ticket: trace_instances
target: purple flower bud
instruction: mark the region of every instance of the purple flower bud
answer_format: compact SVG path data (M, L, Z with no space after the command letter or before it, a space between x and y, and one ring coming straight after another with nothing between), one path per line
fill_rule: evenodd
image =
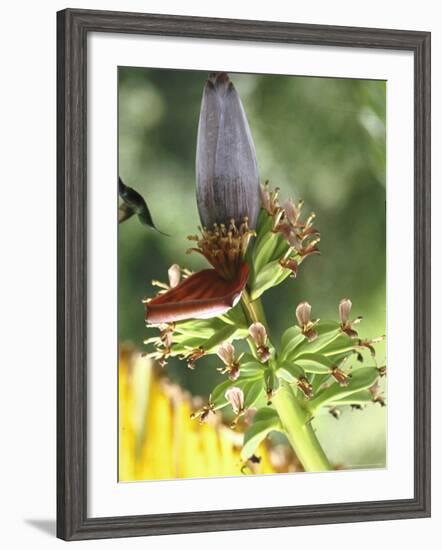
M199 122L196 161L197 185L197 201L200 218L204 227L212 230L213 224L229 224L232 218L238 226L244 222L244 218L248 218L248 225L252 230L255 226L260 207L260 198L259 177L255 150L248 122L238 93L226 73L211 73L204 89Z

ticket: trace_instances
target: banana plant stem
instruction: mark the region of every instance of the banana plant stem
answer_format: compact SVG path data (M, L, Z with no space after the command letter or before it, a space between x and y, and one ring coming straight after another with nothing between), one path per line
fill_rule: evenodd
M257 322L263 322L262 319L263 315L259 315L262 311L262 306L258 309L256 302L252 302L248 293L245 289L241 296L241 302L246 318L250 324ZM260 308L261 312L258 310Z
M328 460L315 434L310 421L308 413L303 407L290 386L287 382L281 381L280 387L274 396L273 402L277 411L287 437L297 456L306 471L313 472L328 471L332 469Z
M303 406L287 382L281 380L280 385L273 398L273 402L289 442L305 470L312 472L328 471L332 469L326 455L321 446L311 425L309 412ZM244 290L241 299L244 312L249 323L260 322L267 327L264 311L260 299L252 301L248 293ZM253 341L248 340L253 352L254 350Z

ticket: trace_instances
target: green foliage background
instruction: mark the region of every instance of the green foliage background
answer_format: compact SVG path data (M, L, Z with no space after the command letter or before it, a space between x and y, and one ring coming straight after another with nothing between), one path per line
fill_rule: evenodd
M321 256L308 258L301 268L296 280L290 279L264 295L263 299L273 338L277 342L284 329L295 323L295 306L306 299L313 307L312 318L337 319L337 304L342 297L352 298L354 316L364 315L359 334L367 338L385 333L386 313L385 123L386 117L386 83L381 81L304 77L230 74L242 99L254 137L261 179L281 188L281 196L305 199L305 211L315 211L321 236ZM144 328L142 298L153 295L151 279L167 280L167 268L174 262L194 270L206 267L198 254L185 255L189 244L185 236L195 234L199 221L195 197L195 155L198 120L202 90L207 74L203 72L136 68L119 68L119 174L127 185L133 187L145 197L155 222L169 237L147 230L134 218L119 227L119 337L142 348L144 339L153 334L153 330ZM350 468L385 464L386 410L377 405L370 405L363 411L344 410L339 422L326 413L315 422L319 437L332 461ZM169 376L195 394L206 395L220 380L218 359L211 357L200 361L195 371L188 370L184 362L171 361L167 368ZM378 346L378 364L385 362L385 346Z

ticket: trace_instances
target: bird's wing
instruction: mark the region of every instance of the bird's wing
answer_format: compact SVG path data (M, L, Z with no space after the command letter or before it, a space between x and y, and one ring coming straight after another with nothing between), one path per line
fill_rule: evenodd
M118 213L118 222L121 223L125 221L131 217L135 214L135 210L126 204L124 202L123 204L119 206Z

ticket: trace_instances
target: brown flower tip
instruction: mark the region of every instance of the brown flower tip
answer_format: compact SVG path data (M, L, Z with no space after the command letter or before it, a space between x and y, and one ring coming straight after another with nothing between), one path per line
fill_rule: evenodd
M254 453L248 460L253 464L260 464L261 462L261 457L257 456Z
M331 372L331 375L341 387L345 387L348 386L349 380L349 376L343 371L338 367L334 367Z
M351 300L347 298L340 300L339 307L339 313L341 330L345 333L352 338L357 338L358 334L356 330L354 330L353 325L358 324L362 319L362 317L358 317L352 321L350 320L350 316L352 305Z
M249 333L253 340L255 345L258 356L261 362L266 363L270 358L270 351L268 345L268 339L266 330L263 324L259 322L254 322L249 328Z
M210 402L208 404L204 406L200 409L191 414L190 418L193 420L195 419L199 419L199 422L202 423L206 421L211 413L215 413L214 409L214 405Z
M240 470L242 474L246 475L249 473L255 474L259 472L258 471L257 467L261 462L262 458L254 454L253 455L243 462L243 463ZM273 460L272 463L273 465Z
M378 367L378 371L381 378L382 377L386 376L387 372L387 370L386 365L382 365L384 366Z
M318 244L320 241L320 235L318 230L313 227L313 222L317 216L313 213L310 214L305 222L301 221L302 209L304 204L302 200L296 204L291 200L287 200L283 205L276 208L274 216L273 232L282 234L290 246L291 251L299 255L301 259L313 254L319 254Z
M297 204L291 200L287 200L280 206L278 198L279 188L271 191L267 181L261 188L261 202L262 206L273 219L273 224L272 231L282 235L290 246L290 252L298 254L301 259L312 254L319 254L319 250L317 246L320 240L319 231L312 226L316 216L312 212L305 221L302 221L302 210L304 203L301 199Z
M306 398L307 399L311 399L313 396L313 390L312 386L306 377L300 377L297 382L297 386L298 388L303 394Z
M224 279L213 269L202 270L189 276L177 286L145 302L146 313L145 317L146 323L156 325L191 319L205 319L218 316L225 313L237 303L246 284L249 271L247 264L243 263L234 279L228 280Z
M320 253L318 246L320 239L319 231L313 227L313 222L316 214L311 213L304 222L302 215L303 201L296 203L292 200L287 200L281 205L278 199L278 189L271 191L267 181L264 186L261 186L261 198L262 208L266 211L270 218L266 223L271 225L271 231L276 235L281 235L284 239L278 238L278 250L280 253L278 260L280 265L283 269L290 270L290 276L296 277L300 265L308 256Z
M260 186L261 204L262 206L267 212L270 216L275 216L277 213L279 208L278 198L279 188L275 188L275 191L270 190L269 183L267 180L265 184Z
M225 367L217 370L224 374L228 374L228 377L233 381L238 380L240 372L240 368L239 357L238 360L235 356L235 349L233 345L229 342L223 342L218 348L217 353L218 357L224 362Z
M314 326L320 321L318 320L311 321L311 305L307 302L302 302L297 306L296 311L296 317L303 334L308 340L310 342L314 341L318 335L316 331L314 330Z
M291 277L296 278L298 270L298 265L299 265L297 261L293 259L288 259L282 258L279 262L282 267L291 271Z
M195 251L203 255L219 274L222 277L227 280L231 280L235 278L244 262L243 261L250 239L255 233L249 229L247 217L238 228L235 224L234 220L231 220L228 226L221 224L214 224L213 229L209 230L205 228L201 229L201 236L196 235L187 237L188 239L197 243L196 247L190 249L188 252Z
M155 347L155 351L151 353L145 355L149 357L158 361L158 364L163 368L167 363L167 359L171 353L171 348L173 343L174 323L168 324L161 324L158 326L159 330L159 336L152 337L144 341L144 344L153 344Z
M359 339L357 343L357 348L367 349L371 352L370 353L373 358L376 356L376 351L374 345L383 341L384 341L385 337L386 336L381 336L376 338L370 339Z
M380 383L379 385L379 380L375 380L377 381L369 388L369 390L372 396L372 402L377 403L382 407L386 406L386 404L384 396L382 396L382 389Z
M303 201L299 201L296 206L292 200L286 200L282 207L284 211L286 221L291 227L295 227L299 224L299 220L301 215L301 211L303 206Z
M336 420L340 420L339 419L341 415L341 410L335 406L329 408L329 412Z
M194 370L196 366L196 361L205 355L205 351L201 348L196 348L198 349L193 350L183 358L187 361L187 367L192 370Z

